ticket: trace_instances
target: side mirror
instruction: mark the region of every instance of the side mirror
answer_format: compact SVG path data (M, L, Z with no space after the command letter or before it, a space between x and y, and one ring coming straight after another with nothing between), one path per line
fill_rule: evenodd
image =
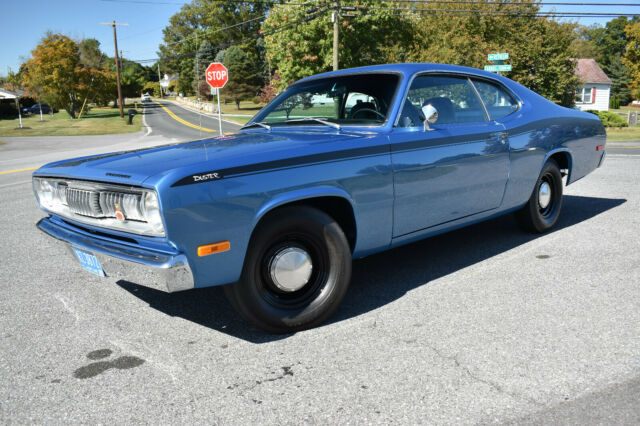
M438 117L438 111L432 104L428 104L422 107L422 113L424 117L423 121L424 121L424 131L430 131L435 130L429 127L429 123L433 124L437 121Z

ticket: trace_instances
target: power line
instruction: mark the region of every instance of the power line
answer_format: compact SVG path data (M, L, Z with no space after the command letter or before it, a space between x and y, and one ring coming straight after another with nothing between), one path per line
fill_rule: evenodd
M482 14L505 15L549 16L568 17L606 17L629 16L636 16L640 14L636 13L617 13L583 12L579 12L539 11L505 10L461 9L426 9L404 8L381 7L355 6L356 9L361 11L372 10L398 11L422 14L429 13L450 14L454 15L461 14Z
M200 52L213 51L224 49L262 37L273 35L291 28L299 24L313 20L327 12L327 9L320 9L312 15L297 20L281 26L272 30L263 32L237 40L225 43L223 43L209 49L199 49ZM197 51L193 51L168 57L137 60L134 62L145 63L181 59L196 55Z
M229 29L236 27L264 18L267 15L263 14L259 16L242 22L241 22L224 27L215 29L211 29L204 32L200 35L207 34L212 34ZM195 36L188 37L169 43L165 44L166 47L171 46L189 40L193 39L197 37L197 35Z
M464 4L487 5L498 5L521 6L599 6L607 7L616 6L640 7L640 3L601 3L583 2L579 3L565 2L539 2L527 1L519 2L497 1L491 1L487 0L483 1L465 0L368 0L372 2L399 3L430 4ZM345 1L359 1L357 0L342 0Z
M265 0L209 0L210 2L217 3L235 3L260 4L270 6L304 6L308 5L315 0L310 0L306 2L300 3L278 3L273 1ZM173 2L160 1L144 0L99 0L99 1L111 3L119 3L142 4L149 4L184 5L188 3L183 2L179 3Z

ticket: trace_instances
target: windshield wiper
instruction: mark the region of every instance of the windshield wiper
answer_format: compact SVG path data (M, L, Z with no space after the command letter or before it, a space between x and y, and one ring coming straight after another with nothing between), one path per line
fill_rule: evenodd
M261 122L252 122L241 127L241 129L248 128L254 126L260 126L268 130L271 130L271 126L268 125L268 124Z
M318 122L320 123L339 130L342 128L339 124L335 123L320 118L310 117L306 117L308 118L296 119L289 119L284 122L287 123L298 122L313 121Z

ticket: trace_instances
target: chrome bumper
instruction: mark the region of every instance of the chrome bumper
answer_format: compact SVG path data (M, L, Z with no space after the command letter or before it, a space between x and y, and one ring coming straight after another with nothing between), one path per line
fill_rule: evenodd
M61 226L55 223L49 218L43 218L37 224L37 228L52 237L64 243L73 259L79 264L76 256L72 249L74 247L90 252L98 258L106 276L169 292L175 292L194 288L194 278L186 257L182 254L170 254L131 247L99 239Z

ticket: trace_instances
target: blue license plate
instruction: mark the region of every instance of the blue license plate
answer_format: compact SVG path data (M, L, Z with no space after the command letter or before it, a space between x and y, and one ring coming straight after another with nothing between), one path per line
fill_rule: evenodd
M101 277L105 277L105 274L101 265L96 256L88 252L72 247L75 254L81 264L82 268L92 273Z

